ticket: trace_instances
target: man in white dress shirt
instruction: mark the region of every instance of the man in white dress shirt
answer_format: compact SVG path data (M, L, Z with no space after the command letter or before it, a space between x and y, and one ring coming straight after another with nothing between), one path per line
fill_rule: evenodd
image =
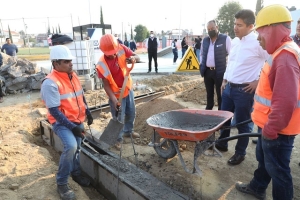
M228 60L228 64L223 78L223 82L221 87L222 95L222 103L221 110L224 110L234 112L236 121L238 123L245 121L251 118L251 113L253 102L254 93L258 83L259 75L264 63L270 55L258 44L257 35L253 31L255 20L255 15L252 10L244 9L235 14L234 31L237 38L232 44ZM239 165L244 159L246 154L246 150L249 141L249 137L244 137L239 139L238 139L235 148L235 154L228 160L228 164L233 165ZM246 133L251 133L248 124L237 126L239 134ZM227 142L221 142L216 144L216 148L222 151L228 151L228 146ZM230 137L230 130L223 130L221 133L220 138ZM229 126L231 121L227 121L224 126Z

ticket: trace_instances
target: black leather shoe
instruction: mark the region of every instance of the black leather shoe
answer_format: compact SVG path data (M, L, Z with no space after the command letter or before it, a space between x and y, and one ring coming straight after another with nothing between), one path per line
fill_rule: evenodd
M150 71L146 72L148 73L152 72Z
M250 184L242 183L236 183L235 187L236 187L237 190L243 193L249 194L255 197L260 200L265 200L266 198L266 192L260 193L258 193L250 187Z
M241 155L235 153L228 161L228 164L233 165L237 165L241 163L245 158L245 156Z
M218 151L227 152L228 150L228 148L220 145L217 143L215 145L216 149L220 150Z
M259 140L255 139L252 139L252 143L257 144L257 141Z
M90 185L90 182L89 178L85 177L81 175L77 175L79 176L72 176L72 179L80 185L86 187Z

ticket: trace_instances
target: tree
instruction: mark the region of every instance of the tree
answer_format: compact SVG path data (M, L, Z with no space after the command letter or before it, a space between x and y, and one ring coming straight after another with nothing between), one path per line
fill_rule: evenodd
M136 33L135 37L134 38L136 42L143 42L144 40L145 39L146 39L149 34L147 28L144 26L140 24L136 26L134 30Z
M131 27L131 40L133 40L133 35L132 24Z
M54 28L52 25L52 34L54 34L55 33Z
M12 44L13 42L12 35L10 29L9 25L8 24L9 37L11 41Z
M232 38L236 37L235 36L233 28L234 28L234 22L235 18L234 17L237 12L242 9L242 7L239 2L235 2L231 1L233 2L228 2L223 5L219 10L217 18L216 18L217 20L219 31L222 33L228 32L228 35Z
M255 15L257 15L260 10L264 7L263 4L263 0L257 0L256 6L256 10Z
M103 25L103 27L104 27L104 22L102 9L102 5L100 8L100 24ZM105 35L105 28L104 28L102 28L102 35Z
M51 35L50 28L48 25L48 31L47 32L48 36Z
M125 31L125 40L127 40L127 33Z
M293 6L289 8L287 7L289 11L293 11L297 10L295 6Z
M58 34L58 30L56 26L56 34Z
M58 32L61 33L60 26L58 23Z
M19 33L22 39L23 39L24 45L25 47L26 45L26 35L24 31L22 29Z

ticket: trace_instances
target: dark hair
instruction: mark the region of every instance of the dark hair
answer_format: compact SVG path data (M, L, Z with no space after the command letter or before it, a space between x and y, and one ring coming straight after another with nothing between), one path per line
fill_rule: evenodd
M177 39L174 39L175 42L177 42Z
M6 41L9 39L11 38L6 38Z
M249 9L243 9L239 11L235 14L235 18L238 19L242 19L244 23L248 26L252 24L254 25L255 23L255 15L253 11Z

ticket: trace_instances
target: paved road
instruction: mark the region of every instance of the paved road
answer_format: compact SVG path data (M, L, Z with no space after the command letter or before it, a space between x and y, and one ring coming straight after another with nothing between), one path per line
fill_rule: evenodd
M172 73L176 71L181 61L181 52L180 50L178 51L179 57L175 65L173 63L173 53L171 53L167 54L162 57L158 57L158 72L161 73ZM148 69L148 54L146 53L142 54L138 54L142 63L136 63L131 73L147 73ZM51 64L50 60L45 60L41 61L36 61L37 67L41 69L46 72L50 72L49 71L51 68ZM152 61L152 73L149 74L155 74L154 61Z

